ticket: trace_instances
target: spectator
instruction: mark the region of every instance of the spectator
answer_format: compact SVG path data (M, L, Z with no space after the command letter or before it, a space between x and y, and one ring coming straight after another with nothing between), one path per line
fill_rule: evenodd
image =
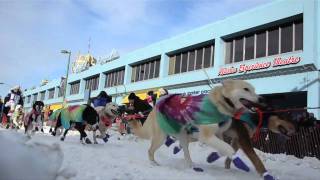
M158 96L161 97L169 94L167 89L161 88L159 90L160 95Z
M108 95L105 91L101 91L97 97L97 98L94 99L93 104L94 107L103 106L104 106L108 103L112 102L112 97Z
M144 100L141 100L137 95L136 97L135 93L131 93L128 98L129 100L129 105L128 109L131 110L133 110L134 113L142 113L145 117L149 114L152 109L152 105L151 107L148 102ZM146 119L147 118L142 118L141 121L142 125Z
M147 102L148 102L150 106L154 107L156 103L157 94L153 94L155 93L153 91L149 91L147 94Z

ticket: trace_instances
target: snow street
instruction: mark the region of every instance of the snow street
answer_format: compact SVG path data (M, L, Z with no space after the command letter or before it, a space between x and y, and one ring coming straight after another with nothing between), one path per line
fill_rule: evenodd
M238 153L251 168L249 173L236 169L233 165L230 170L224 169L224 157L211 164L206 162L206 158L211 151L205 144L193 143L190 146L191 156L195 164L199 167L203 168L205 172L196 172L185 165L182 151L176 155L172 154L174 145L169 148L162 146L156 154L156 159L161 166L152 166L147 157L147 152L149 145L149 141L140 139L132 135L120 136L117 132L110 130L111 137L106 144L98 138L100 144L85 145L79 144L79 136L76 131L71 131L63 143L58 137L54 137L48 134L37 133L30 141L34 143L38 143L51 144L58 143L60 146L64 155L63 157L62 168L68 169L74 175L70 179L79 180L85 180L89 179L93 180L114 179L124 180L139 179L199 179L234 180L242 179L246 180L255 179L261 179L254 169L252 165L240 150ZM299 159L292 156L267 154L257 151L260 157L271 174L278 179L285 180L313 180L320 178L320 161L315 158L309 158ZM8 133L7 130L0 129L4 133ZM90 133L89 137L92 137Z

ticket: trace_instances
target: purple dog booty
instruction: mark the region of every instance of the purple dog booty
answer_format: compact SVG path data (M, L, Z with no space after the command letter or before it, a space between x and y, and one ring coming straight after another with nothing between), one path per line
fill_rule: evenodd
M239 169L243 170L244 171L249 172L250 170L248 166L238 157L235 157L233 160L234 165Z
M207 158L207 162L210 163L211 163L215 161L220 158L220 157L217 152L212 152Z
M275 180L275 178L269 174L267 173L269 172L265 172L263 175L264 180Z
M176 154L180 152L181 148L177 146L175 146L173 152L173 154Z
M168 148L170 145L174 143L174 140L169 136L168 135L165 143L165 144Z
M103 138L103 140L105 143L108 142L108 136L107 136Z
M202 168L198 167L194 167L193 170L195 170L197 172L203 172L204 170Z

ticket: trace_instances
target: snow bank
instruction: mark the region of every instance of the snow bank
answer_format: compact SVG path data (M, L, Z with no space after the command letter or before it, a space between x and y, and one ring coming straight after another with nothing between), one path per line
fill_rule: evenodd
M1 179L28 180L42 180L44 179L49 180L53 180L57 178L63 179L68 178L74 175L70 170L66 169L60 169L63 161L63 153L60 148L59 144L48 144L41 142L34 141L29 138L23 134L11 131L4 130L0 130L0 175Z

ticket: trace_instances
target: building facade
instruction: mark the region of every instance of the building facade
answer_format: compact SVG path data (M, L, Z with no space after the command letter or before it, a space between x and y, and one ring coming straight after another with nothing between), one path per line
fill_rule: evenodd
M143 92L163 87L168 89L170 93L179 93L194 94L208 93L212 86L218 85L222 80L230 78L235 79L244 79L254 85L257 93L270 97L280 108L295 108L312 107L308 111L313 112L317 118L320 118L320 111L316 108L320 106L320 83L319 79L320 47L320 2L315 0L279 0L250 10L171 38L155 43L122 56L118 59L101 65L97 64L85 71L69 75L66 98L69 104L83 104L90 90L90 97L95 97L102 90L113 96L115 101L120 103L122 98L130 92ZM61 103L63 92L59 91L61 80L56 79L43 86L24 92L26 108L30 107L33 101L43 99L46 105Z

